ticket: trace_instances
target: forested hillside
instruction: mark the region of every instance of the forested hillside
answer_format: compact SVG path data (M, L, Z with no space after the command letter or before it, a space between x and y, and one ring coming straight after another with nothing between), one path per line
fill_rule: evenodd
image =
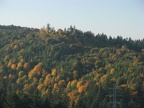
M112 88L116 83L117 91L117 99L118 103L117 106L123 108L144 108L144 40L133 40L130 38L124 38L120 36L114 37L116 38L109 37L105 34L100 34L94 35L91 31L83 32L71 26L63 30L61 29L56 30L49 25L40 29L23 27L11 25L12 26L2 26L1 24L0 29L0 108L111 108L112 104L111 103L113 98L111 94L114 92Z

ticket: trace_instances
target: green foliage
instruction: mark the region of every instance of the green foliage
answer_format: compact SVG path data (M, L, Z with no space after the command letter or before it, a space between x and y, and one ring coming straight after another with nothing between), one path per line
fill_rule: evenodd
M105 108L108 104L107 97L109 89L115 82L119 88L119 93L122 94L121 101L122 102L121 106L125 108L136 107L143 107L144 94L144 81L143 83L144 75L144 55L143 51L144 47L144 40L133 40L130 38L125 39L119 36L115 38L108 37L104 34L99 34L95 35L91 32L83 32L79 30L74 27L70 26L70 28L64 30L60 29L56 31L48 25L40 29L28 28L16 26L10 25L12 26L0 26L0 91L0 107L9 108L7 107L16 108L22 107L25 108L84 108L92 108L96 107L101 108ZM81 82L82 83L78 86L77 82Z

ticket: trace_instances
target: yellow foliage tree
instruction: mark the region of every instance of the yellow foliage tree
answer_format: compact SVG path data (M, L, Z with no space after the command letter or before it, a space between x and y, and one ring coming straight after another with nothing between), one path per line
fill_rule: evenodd
M99 80L100 76L100 74L98 73L96 73L94 79L95 81Z
M60 76L59 75L55 77L55 82L58 82L60 80Z
M23 47L19 52L19 54L22 54L23 53L25 49Z
M49 74L47 74L45 78L45 80L49 80L51 75Z
M67 88L68 91L71 87L71 82L68 82L67 85L66 89Z
M104 75L100 78L100 81L103 82L107 79L108 75L106 74Z
M77 99L78 95L78 94L77 90L74 90L70 92L66 95L68 96L70 100L70 104L71 104Z
M16 66L17 68L16 64L12 64L11 67L12 70L16 70Z
M21 71L18 73L18 77L22 77L24 73L25 72Z
M4 76L3 79L7 79L7 76Z
M27 70L30 68L29 63L25 62L23 66L24 69Z
M60 80L58 83L58 87L61 88L65 87L66 85L65 80Z
M79 81L77 84L77 88L80 88L82 85L82 81Z
M37 75L37 72L35 70L31 70L28 75L29 78L31 79Z
M115 68L111 68L110 73L111 74L113 74L115 72Z
M41 69L42 63L41 62L37 64L34 68L35 71L40 71Z
M82 86L78 88L78 93L80 93L85 92L87 87L83 85Z
M59 88L58 87L58 84L56 82L53 87L55 89Z
M23 66L23 65L20 61L17 65L16 71L17 70L21 70Z
M22 80L26 80L27 79L27 75L23 75Z
M57 74L55 73L57 73L55 68L52 69L52 74L53 76Z
M45 78L44 83L46 85L48 85L51 81L51 77L50 76L52 75L48 74Z
M10 59L10 55L6 55L4 59L4 62L6 62Z
M17 65L17 67L22 67L23 65L20 61Z
M41 74L40 70L41 72L41 63L38 64L29 72L28 76L31 80L33 77L39 76Z
M137 95L138 93L138 91L134 91L130 94L133 96Z
M14 45L13 49L14 47L14 50L16 50L18 49L18 45Z
M59 36L62 36L63 34L63 30L62 29L58 29L58 31L57 31Z
M25 90L25 91L29 89L29 85L27 84L25 84L23 89Z
M75 89L77 85L78 80L77 82L77 80L73 80L71 83L71 89Z
M9 60L7 67L11 67L12 63L12 60Z
M38 90L41 91L42 91L42 89L46 86L43 84L39 84L37 87Z
M17 84L21 84L22 83L22 79L20 78L18 78L16 82Z
M48 33L45 27L42 27L39 31L41 37L45 38L48 34Z
M24 56L19 56L19 58L18 56L19 60L24 58L22 57Z
M122 49L125 49L126 47L126 45L122 45Z
M14 79L16 77L14 75L10 74L9 74L8 78L10 79Z
M99 84L99 82L94 83L96 84L97 87Z
M39 84L42 84L43 82L43 78L40 78L39 80Z
M24 63L24 59L22 58L20 58L20 62L23 63Z
M49 91L47 88L46 90L42 92L42 97L44 97L48 95Z

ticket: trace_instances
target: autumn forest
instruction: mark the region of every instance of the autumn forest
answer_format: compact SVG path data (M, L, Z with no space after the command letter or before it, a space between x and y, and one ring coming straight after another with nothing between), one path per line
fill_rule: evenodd
M144 40L134 40L130 38L124 38L121 36L114 37L108 36L104 33L100 34L95 34L90 31L84 32L78 29L74 26L70 26L69 28L61 29L56 30L47 23L47 26L39 29L35 28L21 27L12 25L8 26L0 25L0 108L112 108L113 104L113 100L114 88L116 91L116 106L119 108L144 108Z

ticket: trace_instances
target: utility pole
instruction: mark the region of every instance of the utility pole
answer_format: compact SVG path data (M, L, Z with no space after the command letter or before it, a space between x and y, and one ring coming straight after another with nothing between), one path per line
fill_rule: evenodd
M114 46L112 47L113 53L114 55L115 50Z
M116 92L117 92L116 84L114 84L112 90L113 88L113 93L112 97L113 95L113 100L112 105L113 103L112 108L116 108L117 102Z
M109 101L108 102L111 107L112 108L117 108L117 104L121 103L117 101L117 97L120 95L117 95L117 85L115 84L114 83L112 88L110 88L111 90L110 89L110 94L106 96L110 97L109 98Z

